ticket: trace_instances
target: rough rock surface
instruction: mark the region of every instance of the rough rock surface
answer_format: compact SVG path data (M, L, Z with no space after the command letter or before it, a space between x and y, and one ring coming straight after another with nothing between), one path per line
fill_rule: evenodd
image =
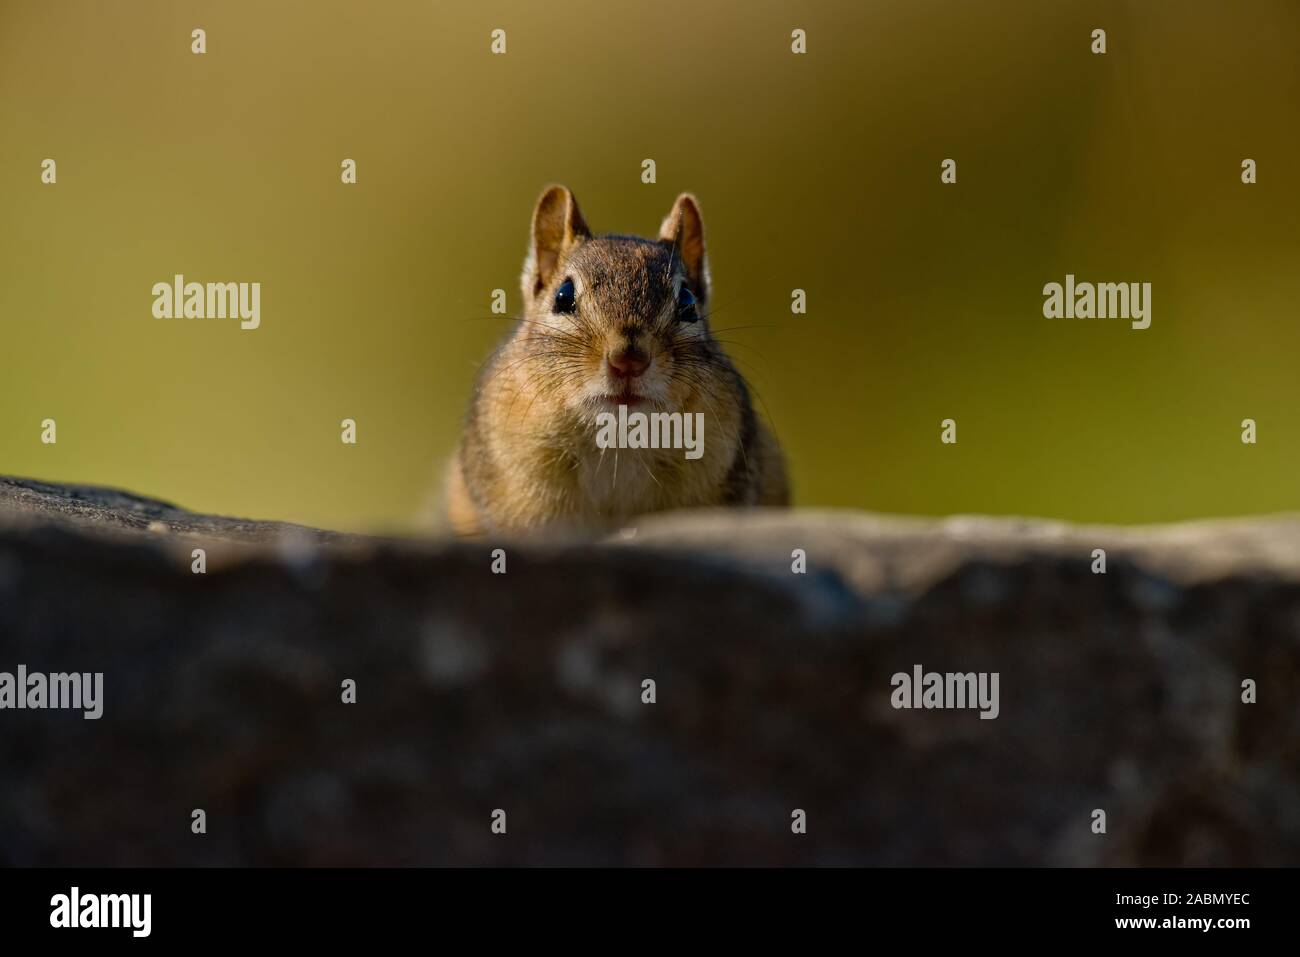
M104 672L104 717L85 721L78 711L0 710L0 863L15 865L835 864L1290 865L1300 863L1300 517L1120 530L1000 519L903 520L853 513L703 513L660 516L608 542L482 542L382 540L208 516L116 491L0 479L0 671ZM1000 673L1000 717L982 721L974 710L894 710L890 676L919 664L927 670ZM491 548L507 549L507 575L491 574ZM790 573L794 548L807 550L808 574ZM207 551L207 574L191 573L191 549ZM1242 679L1258 682L1258 704L1241 702ZM1092 549L1107 549L1107 573L1092 574ZM192 809L205 809L207 834L191 834ZM791 833L793 809L807 811L807 834ZM491 833L493 809L507 811L507 834ZM343 680L357 681L357 703L341 702ZM656 681L657 703L641 703L644 678ZM1091 832L1095 808L1107 812L1107 834Z

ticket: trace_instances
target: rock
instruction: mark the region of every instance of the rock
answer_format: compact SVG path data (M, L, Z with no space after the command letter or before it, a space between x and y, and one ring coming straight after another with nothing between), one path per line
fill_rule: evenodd
M0 672L103 672L103 718L85 721L77 710L0 710L0 863L13 865L914 864L965 865L1284 865L1300 860L1300 517L1119 529L983 517L937 521L809 511L670 514L604 541L475 542L381 539L189 513L166 503L108 490L0 478ZM998 673L999 711L894 709L893 675L924 671ZM507 574L491 574L491 548L507 549ZM190 571L194 547L210 556L206 575ZM794 548L807 551L807 574L791 574ZM207 833L191 834L191 811L206 811ZM1258 704L1242 703L1242 680L1257 682ZM791 833L793 810L806 811L807 834ZM1106 574L1093 574L1093 548L1106 549ZM493 810L506 811L507 834L491 832ZM1105 810L1107 833L1093 834L1093 809ZM655 681L655 704L642 703L643 680ZM347 679L356 682L356 704L342 702Z

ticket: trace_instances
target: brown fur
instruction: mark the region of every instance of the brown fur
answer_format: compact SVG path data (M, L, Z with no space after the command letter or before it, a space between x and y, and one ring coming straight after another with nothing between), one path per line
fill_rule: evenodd
M688 195L679 196L656 241L620 236L592 237L572 195L562 187L551 187L540 199L533 218L533 239L522 278L526 314L485 367L478 380L462 439L450 467L447 485L448 515L457 532L518 531L561 525L592 529L616 527L641 514L674 508L789 504L781 449L752 409L749 388L708 330L709 281L698 204ZM607 368L607 357L629 348L649 358L651 366L634 382L646 398L637 411L704 412L704 457L687 461L681 449L599 449L596 443L596 413L617 410L611 398L621 386ZM676 316L677 286L685 282L698 300L700 320L683 324ZM554 312L555 293L566 278L575 281L578 305L572 315Z

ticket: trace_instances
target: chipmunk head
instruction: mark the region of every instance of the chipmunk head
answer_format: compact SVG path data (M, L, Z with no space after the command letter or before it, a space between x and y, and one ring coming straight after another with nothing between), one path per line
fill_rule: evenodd
M679 410L698 391L708 392L716 367L725 361L708 328L708 279L701 212L690 194L679 195L656 240L619 236L593 237L570 190L554 185L541 196L534 213L531 244L522 279L526 315L518 336L528 354L538 391L554 395L578 415L625 405L630 408Z

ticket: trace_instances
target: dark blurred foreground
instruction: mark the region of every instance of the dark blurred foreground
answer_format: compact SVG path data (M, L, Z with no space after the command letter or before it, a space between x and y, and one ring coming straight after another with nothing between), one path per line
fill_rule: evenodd
M15 865L863 864L1290 865L1300 860L1300 521L1294 518L1118 530L996 520L905 521L844 512L667 515L612 543L400 542L337 536L289 526L199 516L121 493L0 479L0 670L104 672L103 718L92 722L74 711L0 710L0 863ZM940 671L998 671L1001 715L891 708L891 676L917 666ZM507 574L491 574L493 547L506 548ZM1258 682L1258 704L1241 703L1244 678ZM790 572L794 548L808 553L808 574ZM1107 548L1107 574L1091 572L1096 547ZM806 811L807 834L791 833L793 810ZM193 574L193 548L206 550L207 573ZM1093 834L1094 808L1106 811L1107 834ZM207 833L191 833L196 808L206 811ZM506 811L506 834L491 831L494 810ZM644 679L655 681L656 703L642 703ZM346 679L356 681L356 703L341 701Z

